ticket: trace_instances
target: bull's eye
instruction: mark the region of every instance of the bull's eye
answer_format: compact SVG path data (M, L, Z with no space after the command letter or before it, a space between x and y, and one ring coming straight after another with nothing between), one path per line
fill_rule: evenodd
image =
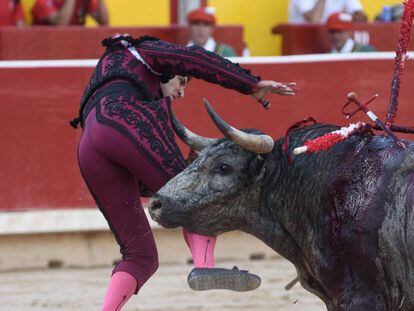
M222 175L228 175L232 173L233 171L233 169L230 165L226 164L222 164L224 163L220 164L219 164L217 168L218 173L220 173Z

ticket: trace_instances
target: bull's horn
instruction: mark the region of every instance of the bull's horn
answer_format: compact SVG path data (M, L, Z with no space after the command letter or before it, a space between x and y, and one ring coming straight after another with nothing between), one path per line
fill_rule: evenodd
M193 149L200 151L206 147L210 146L211 145L217 141L217 139L203 137L196 134L189 130L182 124L171 110L171 115L172 125L175 132L180 139L187 145Z
M227 138L247 150L257 154L264 154L268 153L272 151L274 146L274 140L270 136L266 135L257 135L246 133L235 128L230 125L223 120L213 109L209 102L204 97L204 104L210 116L217 127Z

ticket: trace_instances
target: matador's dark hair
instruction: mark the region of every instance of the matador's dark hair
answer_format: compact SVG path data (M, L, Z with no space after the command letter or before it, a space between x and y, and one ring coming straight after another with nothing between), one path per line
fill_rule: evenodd
M148 36L142 36L138 38L134 38L131 36L120 36L116 37L110 37L106 38L102 41L102 45L105 47L109 47L121 41L125 41L129 43L131 45L138 45L143 42L146 41L160 41L160 39L156 37Z
M120 36L116 37L110 37L106 38L102 41L102 45L107 48L113 46L113 45L122 41L129 42L127 43L131 46L137 46L141 43L145 41L160 41L160 39L156 37L148 36L142 36L137 39L132 37L133 36ZM162 83L166 83L173 78L173 76L164 74L160 78L160 79Z
M160 41L160 39L156 37L150 36L142 36L137 39L132 37L133 36L119 36L117 37L110 37L106 38L102 41L102 45L105 47L110 47L117 43L121 42L119 41L124 41L128 42L131 46L136 46L145 41ZM161 75L160 79L162 83L166 83L174 77L175 76L169 75ZM189 83L192 77L188 76L187 75L188 80L187 83Z

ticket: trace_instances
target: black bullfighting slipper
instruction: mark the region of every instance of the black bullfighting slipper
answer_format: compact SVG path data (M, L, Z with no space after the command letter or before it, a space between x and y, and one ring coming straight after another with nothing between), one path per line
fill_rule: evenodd
M188 284L191 289L198 291L217 289L223 289L235 291L250 291L258 288L261 284L261 280L259 276L252 274L245 270L239 270L236 266L232 269L216 268L194 268L188 276Z

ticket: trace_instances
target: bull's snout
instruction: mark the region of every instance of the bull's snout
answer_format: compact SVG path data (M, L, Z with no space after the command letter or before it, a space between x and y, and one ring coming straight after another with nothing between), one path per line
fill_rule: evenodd
M159 195L154 195L150 201L148 208L151 218L162 226L168 228L174 228L178 226L176 222L177 221L176 216L176 212L174 208L174 204L171 203L170 200Z
M162 208L162 202L159 198L155 197L153 197L150 201L150 203L148 207L149 212L151 217L154 221L158 221L157 217L158 218L160 217L160 213Z
M156 199L152 200L150 205L150 209L154 212L160 209L161 209L162 205L162 203L159 199Z

